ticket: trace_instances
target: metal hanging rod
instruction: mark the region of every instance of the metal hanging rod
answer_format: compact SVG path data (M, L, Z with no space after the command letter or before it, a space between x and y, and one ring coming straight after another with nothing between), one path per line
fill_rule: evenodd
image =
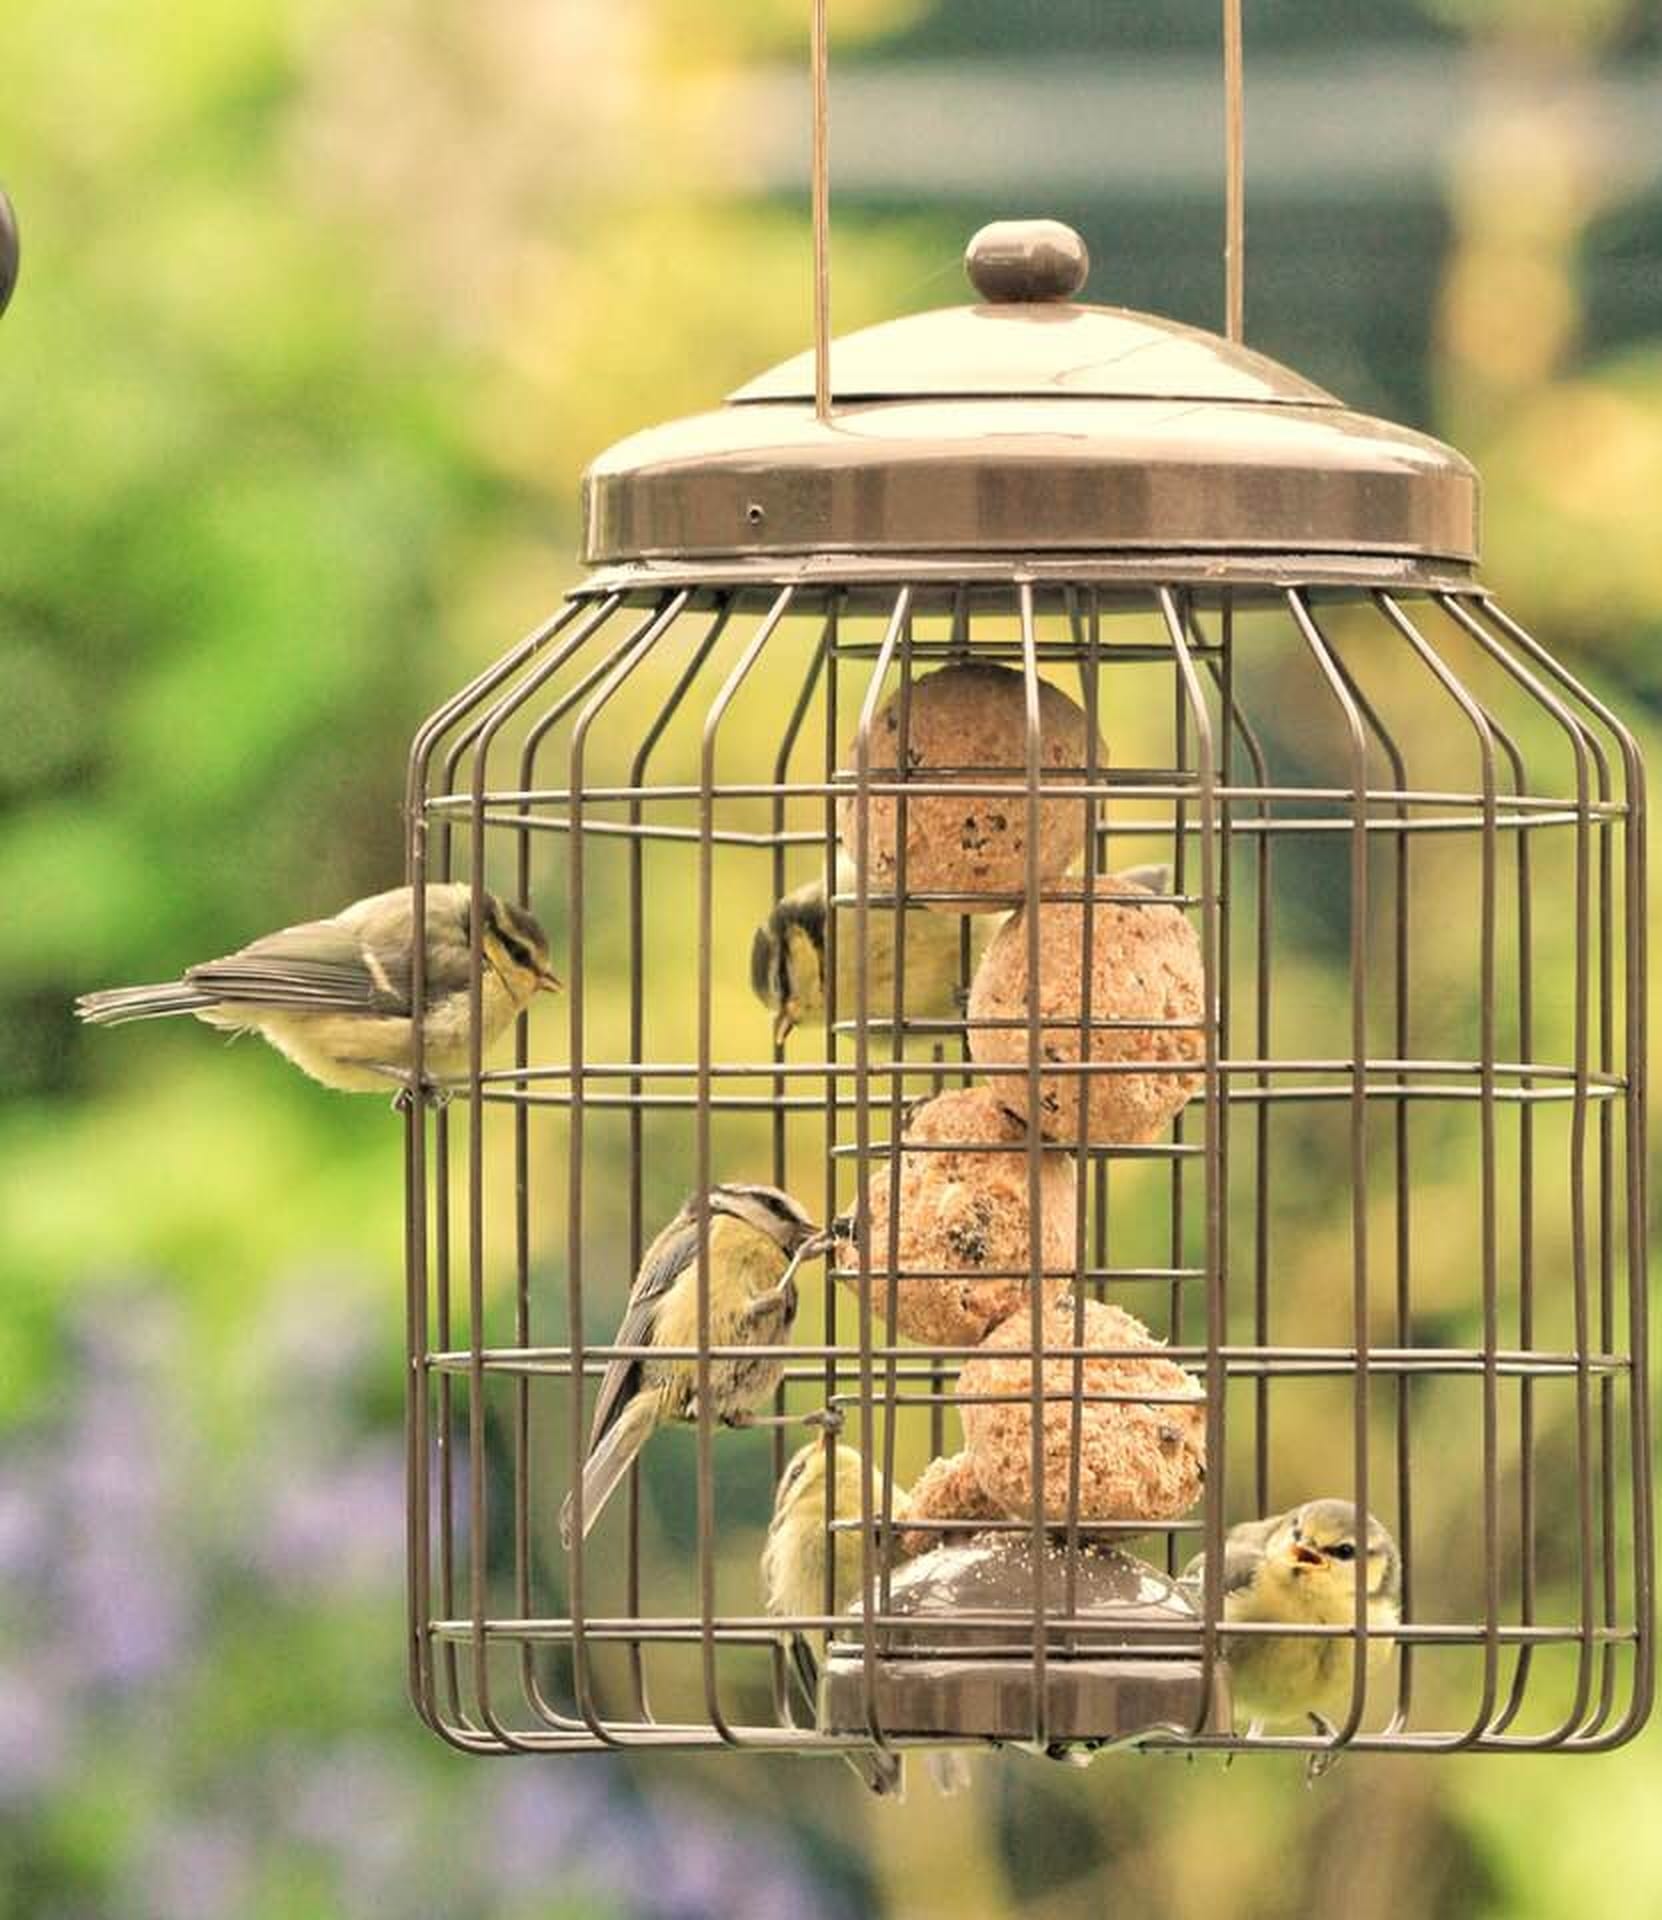
M1226 180L1225 266L1226 293L1226 336L1238 343L1244 338L1244 112L1243 91L1244 69L1241 0L1223 0Z

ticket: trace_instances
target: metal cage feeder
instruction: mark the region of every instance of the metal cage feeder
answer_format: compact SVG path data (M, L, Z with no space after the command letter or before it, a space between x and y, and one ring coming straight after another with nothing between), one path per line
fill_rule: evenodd
M1039 1749L1606 1749L1643 1724L1652 1691L1651 1490L1645 1347L1643 786L1633 735L1477 582L1477 477L1449 447L1370 418L1233 340L1077 299L1087 263L1076 235L1041 221L984 230L967 257L976 303L881 324L829 348L829 410L808 355L757 378L717 411L645 432L602 455L585 478L587 575L552 618L431 717L412 748L408 796L410 881L470 878L535 904L563 947L565 1013L519 1030L512 1064L482 1060L448 1108L407 1118L410 1689L430 1726L470 1751L709 1747L797 1752L1007 1742ZM979 904L988 915L1073 905L1088 961L1101 879L1151 859L1171 867L1163 899L1193 927L1204 989L1189 1020L1075 1016L1076 1125L1020 1147L1036 1222L1043 1155L1067 1157L1077 1198L1065 1298L1075 1337L1046 1332L1040 1238L1009 1272L1029 1386L1002 1397L1039 1452L1048 1406L1061 1403L1076 1456L1091 1404L1139 1397L1087 1389L1086 1302L1125 1305L1155 1328L1205 1414L1204 1490L1175 1518L1092 1517L1074 1460L1063 1505L926 1521L923 1573L896 1481L956 1452L975 1346L900 1337L898 1270L895 1233L871 1230L873 1183L897 1190L911 1102L987 1081L968 1001L981 937L963 912L949 1008L921 1016L863 960L879 932L904 954L953 905L907 872L906 810L967 793L1028 822L1023 883ZM856 1226L837 1279L809 1276L764 1431L726 1434L707 1407L652 1448L588 1540L563 1548L556 1525L630 1278L664 1216L720 1179L765 1180ZM1235 1723L1220 1569L1227 1526L1324 1493L1384 1518L1402 1548L1403 1615L1370 1691L1365 1616L1294 1631L1340 1642L1356 1680L1337 1726L1271 1734ZM860 1599L781 1623L758 1600L754 1548L800 1419L832 1424L884 1471L826 1531L859 1549ZM837 874L827 917L824 1021L776 1045L745 980L754 927L792 886ZM1004 765L918 761L905 737L916 688L963 662L1002 664L1021 686L1024 752ZM1150 1138L1092 1138L1093 1086L1137 1066L1097 1056L1095 1030L1187 1030L1194 1096ZM1059 687L1087 718L1084 763L1040 772L1040 702ZM791 1699L780 1633L831 1635L816 1710ZM1080 857L1059 877L1038 872L1038 809L1059 800L1077 815ZM1029 1006L1010 1073L1036 1090L1058 1025ZM711 1365L708 1212L699 1215L699 1378ZM873 840L885 804L900 821L893 873L880 873ZM874 741L886 700L902 736L886 767ZM1209 1572L1191 1589L1171 1581L1200 1548Z

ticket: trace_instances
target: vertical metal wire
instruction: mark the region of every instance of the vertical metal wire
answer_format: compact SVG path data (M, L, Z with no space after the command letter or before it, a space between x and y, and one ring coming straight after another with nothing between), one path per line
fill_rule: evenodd
M526 794L534 787L541 752L554 730L602 685L615 664L616 655L604 654L531 721L522 740L518 770L521 791ZM521 1672L527 1701L538 1720L566 1732L581 1729L585 1723L559 1711L548 1701L536 1673L532 1649L526 1647ZM637 1605L639 1586L638 1524L639 1508L638 1477L631 1472L628 1492L625 1579L630 1606ZM639 648L637 664L646 660L648 647L671 623L661 621L661 604L623 640L623 653ZM628 1650L631 1679L638 1716L644 1721L652 1717L646 1694L644 1670L637 1649ZM525 1105L516 1101L516 1192L528 1195L528 1170L523 1162ZM631 1196L631 1273L640 1261L638 1179ZM516 1507L530 1507L528 1461L519 1480ZM528 704L551 675L545 673L521 689L520 705ZM702 645L705 651L722 629L726 610L719 608ZM572 1380L571 1393L581 1402L582 1373L579 1367ZM649 727L649 751L662 727ZM562 659L549 665L562 667L572 654L562 649ZM528 837L522 829L519 838L523 849ZM607 615L619 602L611 596ZM639 848L639 839L631 838L631 850ZM635 1046L631 1057L639 1058L640 1048ZM522 806L520 819L530 818ZM581 943L574 932L573 946ZM519 1236L525 1238L528 1222Z
M1091 1162L1093 1025L1099 838L1099 707L1100 632L1094 617L1087 632L1082 630L1077 591L1069 588L1066 597L1066 615L1080 661L1086 744L1082 887L1079 1034L1079 1058L1085 1069L1077 1081L1078 1137L1074 1157L1074 1277L1070 1390L1075 1443L1070 1450L1066 1494L1063 1611L1070 1619L1078 1613L1079 1525L1083 1454L1084 1330L1087 1205ZM1035 1243L1042 1248L1043 1237L1036 1207L1029 1228ZM1033 981L1032 999L1042 1003L1038 980ZM1034 1254L1035 1271L1041 1255Z
M427 1117L424 1102L413 1098L406 1114L407 1475L411 1491L407 1512L409 1676L415 1707L427 1724L448 1737L450 1733L437 1703L428 1626L431 1616L431 1450L435 1440L429 1398ZM577 618L585 603L573 598L443 706L418 730L410 753L405 798L407 876L412 889L411 1006L426 1005L426 888L429 870L427 791L432 757L450 728L481 701L488 699ZM450 1419L450 1376L440 1375L437 1444L441 1452L437 1472L441 1495L441 1598L447 1616L454 1610L451 1584L448 1451ZM412 1032L411 1081L419 1089L425 1077L424 1034L419 1019ZM445 1649L452 1720L460 1716L453 1646ZM603 601L602 619L616 605ZM448 1325L439 1334L448 1346Z
M1042 952L1041 946L1040 791L1042 747L1033 586L1025 579L1018 587L1024 708L1025 855L1023 925L1026 949L1026 1146L1029 1232L1028 1259L1030 1345L1029 1379L1032 1587L1032 1743L1041 1751L1049 1745L1048 1660L1048 1621L1045 1597L1046 1543L1045 1411L1044 1372L1046 1347L1040 1223L1042 1199L1041 1082ZM1069 1419L1076 1452L1082 1442L1082 1376L1076 1375ZM1090 1096L1089 1072L1080 1077L1077 1101L1081 1116ZM1075 1327L1080 1325L1080 1310L1076 1304Z
M1349 739L1351 775L1350 978L1350 1128L1353 1345L1357 1356L1353 1398L1353 1478L1358 1515L1370 1513L1369 1468L1370 1337L1368 1283L1368 1135L1366 1094L1368 1063L1368 748L1363 719L1302 592L1294 588L1285 596L1295 624L1340 710ZM1352 1695L1348 1711L1330 1738L1334 1747L1350 1743L1359 1729L1366 1703L1368 1607L1365 1552L1354 1558L1355 1592ZM1485 1269L1492 1315L1494 1265L1492 1113L1493 1046L1491 1033L1484 1048L1490 1095L1485 1102ZM1487 873L1484 894L1485 949L1489 956L1484 997L1492 1021L1493 871ZM1495 1537L1492 1525L1486 1538L1492 1567ZM1493 1443L1486 1452L1492 1494ZM1492 828L1485 843L1492 856Z
M590 1645L586 1631L584 1509L581 1465L585 1451L585 1406L581 1386L585 1369L584 1280L583 1263L586 1094L585 977L585 770L588 735L604 706L689 602L688 589L657 600L624 643L621 652L575 718L568 752L568 880L569 954L566 984L570 1086L567 1204L567 1281L571 1390L568 1397L568 1441L572 1472L572 1541L569 1555L573 1685L577 1711L596 1740L620 1745L619 1736L601 1719L594 1700Z
M839 1140L838 1074L841 1052L839 1025L842 1009L838 982L841 967L840 912L827 910L824 955L824 1049L826 1069L823 1082L824 1220L833 1221L839 1212L835 1148ZM840 847L837 798L832 788L839 763L839 644L841 633L842 596L834 588L828 597L822 641L826 659L821 775L823 787L823 868L828 894L835 889ZM838 1389L839 1285L832 1283L825 1288L825 1341L827 1352L823 1362L823 1405L835 1406ZM826 1576L826 1608L830 1613L834 1586L834 1564L828 1561ZM854 1234L857 1249L861 1227L856 1216Z
M629 825L639 829L645 818L641 795L655 750L728 625L733 608L731 599L721 602L668 695L647 726L630 765L628 781L633 794L628 804ZM645 1063L645 841L635 832L628 842L629 951L630 955L629 1060L635 1068ZM628 1244L630 1273L638 1272L645 1250L643 1174L645 1158L644 1114L639 1101L645 1081L635 1072L627 1083L634 1100L629 1112ZM638 1458L626 1476L625 1606L631 1614L641 1612L641 1480ZM644 1649L640 1641L632 1641L626 1653L637 1714L644 1721L652 1718L647 1692ZM522 767L522 784L531 785L531 767Z
M878 1567L877 1609L889 1611L895 1461L899 1422L897 1416L898 1364L893 1352L899 1337L900 1241L903 1185L903 1142L906 1101L902 1074L896 1070L889 1077L888 1205L885 1240L885 1309L886 1341L892 1351L885 1365L880 1527L875 1542ZM897 724L894 778L899 789L894 800L894 846L891 1023L890 1061L897 1066L906 1054L906 900L908 888L908 798L905 790L911 771L911 707L913 688L913 616L909 605L900 632L900 681L894 698ZM828 1558L835 1544L827 1540Z
M1231 850L1235 837L1233 737L1230 715L1234 705L1234 650L1224 639L1214 675L1221 697L1217 743L1208 740L1208 759L1202 763L1201 785L1222 783L1214 802L1214 849L1210 870L1202 861L1203 886L1209 871L1212 889L1203 903L1203 927L1208 907L1215 921L1213 970L1205 1007L1205 1033L1220 1064L1216 1102L1206 1113L1207 1147L1216 1171L1210 1173L1207 1206L1208 1262L1215 1264L1224 1301L1221 1322L1223 1339L1228 1337L1227 1297L1230 1261L1231 1122L1234 1082L1221 1065L1232 1057L1233 905L1235 888ZM1204 643L1189 593L1180 604L1185 632L1199 649ZM1204 719L1205 683L1191 661L1194 693L1201 699ZM1201 826L1203 842L1210 837L1203 807Z
M1261 1063L1253 1073L1253 1180L1252 1316L1254 1346L1268 1348L1270 1336L1270 1143L1272 1103L1267 1096L1272 1078ZM1253 1033L1254 1060L1265 1064L1271 1058L1273 953L1272 834L1265 829L1249 835L1255 872L1252 939ZM1222 699L1224 722L1238 736L1248 759L1254 792L1253 817L1261 829L1272 817L1272 803L1264 796L1270 784L1268 759L1258 734L1237 696L1235 668L1235 604L1233 592L1224 590L1219 623L1222 663L1211 662L1211 675ZM1267 1516L1272 1510L1270 1487L1270 1376L1261 1370L1253 1379L1253 1513ZM1229 837L1243 837L1233 818L1225 836L1226 860L1234 859ZM1233 1084L1225 1096L1234 1100ZM1233 873L1226 882L1233 889Z
M1483 1346L1482 1437L1484 1578L1483 1677L1479 1705L1465 1734L1455 1736L1449 1744L1458 1747L1475 1744L1489 1731L1497 1698L1499 1659L1498 1322L1497 1180L1495 1133L1496 1036L1495 990L1498 782L1495 740L1486 712L1392 595L1381 594L1377 604L1464 715L1474 732L1479 749L1482 808L1479 953L1480 1085L1480 1226Z
M1189 745L1190 703L1181 672L1181 657L1175 657L1172 690L1172 775L1179 796L1173 801L1173 890L1181 898L1189 893L1189 804L1185 794L1191 770ZM1185 1283L1181 1276L1188 1263L1186 1223L1186 1162L1183 1154L1173 1154L1170 1163L1167 1263L1173 1275L1168 1291L1168 1340L1181 1345L1186 1338ZM1178 1572L1178 1542L1169 1534L1163 1543L1167 1576L1175 1577ZM1187 1114L1180 1109L1172 1124L1172 1139L1181 1146L1187 1138ZM1171 608L1181 616L1181 606L1173 595ZM1214 1122L1214 1114L1209 1112L1206 1124L1209 1131Z
M1603 726L1618 745L1624 776L1624 1018L1625 1246L1627 1258L1630 1415L1629 1428L1633 1534L1634 1675L1627 1711L1614 1727L1567 1743L1589 1751L1609 1749L1631 1738L1650 1716L1655 1690L1654 1490L1649 1393L1649 1312L1647 1260L1648 1178L1646 1088L1648 1053L1647 815L1645 774L1636 739L1615 713L1486 595L1474 595L1470 608L1514 645L1544 678Z
M1344 659L1330 646L1330 658L1368 732L1382 751L1396 795L1391 811L1401 827L1389 837L1394 862L1392 965L1393 1054L1400 1064L1409 1059L1410 955L1410 823L1408 763L1390 730ZM1394 1293L1398 1345L1406 1348L1412 1341L1411 1235L1412 1213L1409 1180L1410 1102L1404 1093L1392 1101L1394 1196ZM1414 1578L1411 1401L1413 1382L1405 1371L1395 1381L1395 1443L1398 1509L1396 1538L1402 1559L1400 1605L1406 1617L1413 1618ZM1410 1705L1415 1649L1404 1647L1399 1662L1396 1721L1406 1725ZM1402 1063L1393 1078L1398 1089L1409 1086L1406 1067Z
M1227 1444L1227 1379L1223 1351L1227 1336L1227 1275L1222 1261L1224 1196L1220 1118L1225 1095L1219 1046L1218 777L1211 717L1186 635L1183 615L1173 590L1162 586L1156 596L1177 669L1181 702L1192 723L1196 766L1196 806L1199 818L1201 941L1203 976L1203 1083L1205 1106L1203 1165L1205 1215L1206 1349L1206 1446L1209 1465L1203 1493L1203 1550L1205 1555L1201 1600L1201 1667L1192 1736L1200 1736L1209 1724L1221 1652L1219 1625L1223 1603L1224 1547L1223 1517L1228 1497Z
M713 1447L715 1412L711 1387L710 1189L714 1181L711 1139L711 1099L714 1062L713 1023L714 984L713 973L715 779L717 744L725 716L791 606L796 588L783 586L715 696L704 723L700 754L697 936L697 1045L694 1120L696 1209L698 1236L695 1271L697 1315L696 1399L698 1582L701 1662L706 1712L719 1739L737 1745L738 1737L727 1722L720 1699L718 1648L715 1632L715 1533Z
M871 736L882 695L911 616L913 589L903 585L896 594L859 711L854 740L855 987L854 1078L856 1169L856 1253L859 1288L857 1309L860 1455L867 1464L875 1460L875 1424L870 1184L871 1168L871 990L869 952L871 874ZM861 1472L861 1602L868 1611L878 1585L877 1544L870 1472ZM877 1700L876 1673L877 1635L869 1626L861 1634L863 1707L872 1743L886 1751L888 1743ZM890 1160L890 1214L898 1213L900 1185L897 1159Z
M467 1212L469 1340L467 1428L469 1487L469 1597L474 1703L490 1735L506 1747L519 1745L494 1709L491 1693L487 1620L489 1574L488 1545L489 1494L485 1441L484 1299L485 1241L483 945L481 935L485 917L486 801L490 755L496 737L509 720L560 667L571 650L563 648L492 706L477 724L470 785L469 838L471 950L469 976L469 1142ZM529 1576L516 1564L516 1587ZM590 618L595 626L606 616L603 608ZM574 949L579 944L574 913ZM587 634L579 627L579 643Z
M1569 1188L1578 1478L1578 1533L1581 1624L1574 1704L1556 1733L1531 1744L1561 1745L1588 1708L1595 1654L1593 1507L1591 1447L1592 1398L1587 1240L1586 1177L1590 1057L1590 983L1591 781L1585 731L1570 710L1453 596L1438 596L1438 603L1484 652L1530 693L1566 732L1574 756L1576 791L1575 833L1573 1035L1574 1074L1569 1161Z

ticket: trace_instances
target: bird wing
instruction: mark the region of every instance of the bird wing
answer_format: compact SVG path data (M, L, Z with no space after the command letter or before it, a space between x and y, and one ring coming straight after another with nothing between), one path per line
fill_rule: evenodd
M1263 1560L1265 1546L1286 1517L1278 1513L1258 1521L1241 1523L1230 1529L1225 1539L1222 1591L1225 1597L1250 1586ZM1199 1593L1204 1579L1205 1553L1195 1555L1184 1571L1179 1582Z
M292 926L265 937L228 956L190 968L185 975L187 983L217 1001L252 1003L301 1011L334 1011L407 1016L410 1009L410 964L407 938L401 954L391 941L373 942L330 919Z
M696 1256L698 1226L690 1207L684 1207L653 1241L644 1256L613 1344L621 1346L650 1345L659 1310L665 1297ZM619 1357L607 1366L597 1398L588 1444L591 1452L618 1418L641 1381L642 1361Z

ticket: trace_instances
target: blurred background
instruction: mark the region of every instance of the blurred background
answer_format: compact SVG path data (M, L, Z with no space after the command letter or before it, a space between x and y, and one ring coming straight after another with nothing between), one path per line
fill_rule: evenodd
M1630 1910L1662 1910L1655 1737L1604 1760L1347 1760L1312 1793L1296 1759L1191 1766L1122 1756L1080 1773L1004 1759L961 1799L878 1806L832 1761L468 1762L424 1734L403 1702L400 1135L381 1103L326 1096L263 1051L172 1028L105 1036L72 1025L76 990L150 977L397 880L404 752L423 714L544 614L574 574L578 471L613 438L705 404L807 341L805 0L178 0L169 8L11 0L0 23L0 172L24 227L25 274L0 339L0 1497L0 1916L152 1917L902 1915L1160 1913L1563 1916L1618 1874ZM1453 439L1486 477L1486 578L1656 745L1662 713L1662 27L1635 0L1248 0L1248 340L1359 405ZM1134 10L1071 0L832 0L836 327L961 299L961 242L984 218L1043 211L1080 227L1096 261L1090 296L1215 326L1222 306L1217 6L1205 0Z

